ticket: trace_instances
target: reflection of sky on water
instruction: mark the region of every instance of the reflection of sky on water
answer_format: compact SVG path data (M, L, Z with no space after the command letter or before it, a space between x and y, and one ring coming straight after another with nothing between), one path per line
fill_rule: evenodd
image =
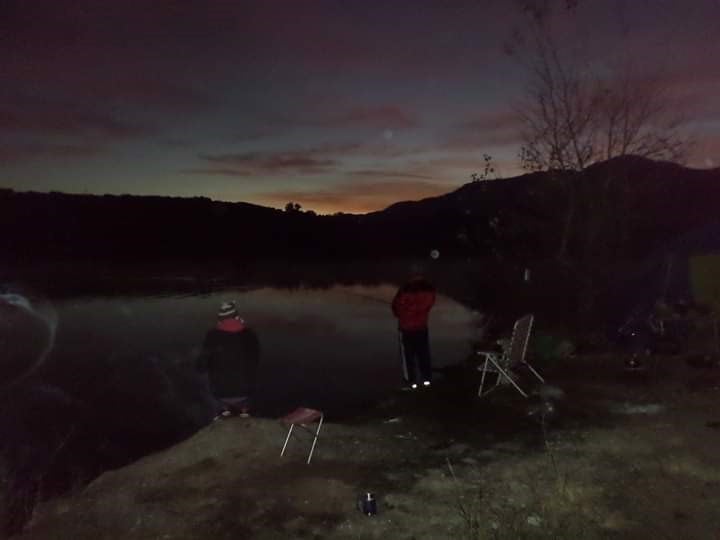
M295 404L327 406L357 403L379 397L399 386L401 374L398 355L398 334L389 304L395 292L395 286L385 285L376 287L338 286L328 289L288 289L229 290L198 296L72 299L59 304L58 353L81 355L90 363L96 355L121 354L162 354L168 358L187 360L195 354L207 330L214 324L218 305L225 300L237 300L242 318L259 333L262 349L258 402L259 407L268 410ZM471 311L440 295L430 320L431 349L435 366L441 366L461 362L467 355L473 330Z

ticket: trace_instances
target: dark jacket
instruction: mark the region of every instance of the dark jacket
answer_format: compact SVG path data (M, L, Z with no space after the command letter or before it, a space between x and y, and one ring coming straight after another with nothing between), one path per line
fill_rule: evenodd
M436 291L432 284L424 278L417 277L412 279L398 290L392 302L392 309L393 313L398 319L399 328L404 331L410 331L419 330L427 328L428 324L429 313L435 302L436 296Z
M216 398L222 398L250 396L254 391L257 368L259 363L260 349L258 337L254 331L241 325L233 329L229 329L220 322L219 326L209 331L206 336L197 363L198 371L207 372L212 393Z

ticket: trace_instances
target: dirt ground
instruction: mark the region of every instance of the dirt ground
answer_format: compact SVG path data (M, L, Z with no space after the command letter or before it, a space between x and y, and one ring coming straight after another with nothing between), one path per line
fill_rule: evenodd
M328 418L311 465L305 465L308 439L292 439L287 455L279 457L286 430L276 419L234 418L213 423L181 444L104 475L76 494L41 505L23 538L42 540L163 539L441 539L603 538L632 539L720 539L720 368L694 369L680 358L660 358L643 373L627 374L617 357L573 357L543 371L548 383L563 390L564 397L553 397L554 412L528 414L540 401L524 399L506 386L481 399L476 398L476 380L468 370L450 371L429 390L399 393L362 417L340 424ZM378 515L367 516L359 511L357 501L365 491L377 495Z

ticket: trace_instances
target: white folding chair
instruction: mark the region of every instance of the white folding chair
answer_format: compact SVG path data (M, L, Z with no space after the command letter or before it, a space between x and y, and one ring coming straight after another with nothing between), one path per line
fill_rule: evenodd
M284 454L293 431L296 426L313 436L313 440L307 460L307 464L310 464L319 436L322 426L324 418L323 412L318 410L303 407L299 407L292 412L280 419L285 425L290 426L280 456L282 457ZM310 430L307 426L317 421L317 426L316 430Z
M480 385L478 391L478 396L482 397L502 384L510 384L524 397L528 397L527 393L520 387L512 370L520 366L526 367L537 379L544 383L544 379L530 364L525 361L525 357L533 324L534 317L531 313L519 319L515 322L510 340L503 348L502 352L492 351L476 351L476 354L485 358L478 368L482 373ZM486 377L488 373L496 373L497 377L494 385L489 389L485 389Z

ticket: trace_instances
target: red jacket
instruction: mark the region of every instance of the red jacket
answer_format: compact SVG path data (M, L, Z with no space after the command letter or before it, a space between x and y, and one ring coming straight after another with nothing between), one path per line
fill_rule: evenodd
M397 317L400 329L406 331L420 330L427 328L429 313L435 302L436 294L435 288L425 278L413 278L399 289L392 302L392 308L393 314Z

